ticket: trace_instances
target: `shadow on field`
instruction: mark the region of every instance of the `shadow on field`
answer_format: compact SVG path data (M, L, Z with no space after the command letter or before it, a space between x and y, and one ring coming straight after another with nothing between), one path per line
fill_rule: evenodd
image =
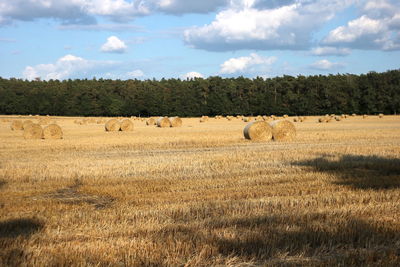
M5 186L7 182L3 180L0 180L0 189Z
M320 172L327 172L334 175L339 179L334 183L341 185L345 185L357 189L381 189L400 188L400 159L394 158L387 158L375 156L345 155L341 156L338 160L332 155L324 155L312 160L295 162L291 163L294 165L311 167Z
M0 238L16 238L20 236L28 237L36 232L40 231L44 226L44 223L36 219L24 218L20 219L16 219L8 220L0 222Z
M43 222L39 220L30 218L23 218L19 219L12 219L0 222L0 266L20 266L24 264L27 256L26 252L23 250L24 242L33 234L42 230L44 226Z
M264 264L286 266L302 264L311 264L320 266L327 265L348 264L352 265L375 264L388 264L398 262L400 258L400 232L393 227L357 219L345 214L312 213L308 214L279 215L248 217L233 219L220 218L200 224L187 225L179 224L166 226L157 231L150 231L137 232L135 238L145 238L151 243L157 243L160 249L154 256L161 260L177 251L186 255L195 255L202 257L201 262L213 265L212 259L220 257L229 258L240 258L240 262L253 261ZM158 261L154 257L153 263Z

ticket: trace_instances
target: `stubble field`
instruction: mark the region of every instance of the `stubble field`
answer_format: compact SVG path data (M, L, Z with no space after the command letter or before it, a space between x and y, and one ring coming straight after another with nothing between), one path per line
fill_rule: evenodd
M240 120L212 119L201 124L198 118L183 119L182 128L156 128L136 119L134 132L104 132L104 124L78 125L72 122L77 118L51 117L63 128L64 136L63 140L24 140L21 131L11 131L10 123L1 120L28 119L15 116L0 116L0 266L260 266L285 266L368 265L397 266L400 262L400 116L388 116L350 117L339 122L317 123L318 117L308 117L305 122L296 123L297 137L293 142L252 142L243 138L244 122Z

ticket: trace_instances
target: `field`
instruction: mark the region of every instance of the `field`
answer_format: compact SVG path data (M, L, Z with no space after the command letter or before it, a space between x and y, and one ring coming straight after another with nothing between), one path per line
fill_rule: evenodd
M52 117L64 130L63 140L24 140L21 131L11 131L10 124L13 119L34 119L34 117L0 116L0 266L261 266L324 266L328 265L397 266L400 262L400 116L388 116L350 117L339 122L317 123L318 117L308 117L305 122L295 123L298 137L292 142L252 142L243 138L244 122L240 120L212 119L201 124L198 118L183 119L182 128L156 128L134 119L135 129L131 132L104 132L104 124L79 125L72 122L78 118Z

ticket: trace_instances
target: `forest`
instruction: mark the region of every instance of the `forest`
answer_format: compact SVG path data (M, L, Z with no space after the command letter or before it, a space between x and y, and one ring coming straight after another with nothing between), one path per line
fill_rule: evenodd
M397 114L400 109L400 69L380 73L374 72L359 75L349 74L302 76L295 77L286 75L281 77L267 78L258 77L253 79L243 77L231 78L223 78L216 76L210 78L145 80L75 79L42 81L38 79L31 81L13 78L5 79L0 77L0 114L32 114L66 116L155 116L159 115L189 117L205 115L268 115L272 114L279 115L285 114L292 115L316 115L329 113L340 114L344 113L371 114L381 113L390 114Z

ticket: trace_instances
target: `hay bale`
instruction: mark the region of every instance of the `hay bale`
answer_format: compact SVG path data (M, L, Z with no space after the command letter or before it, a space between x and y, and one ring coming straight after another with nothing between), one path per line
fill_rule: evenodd
M23 129L27 128L30 124L34 124L33 123L31 120L25 120L23 123Z
M324 117L322 117L317 120L319 121L317 122L322 123L326 121L326 118Z
M341 121L342 118L338 116L335 116L335 120L337 121Z
M156 120L155 119L151 117L152 118L147 119L146 121L146 125L155 125L156 124Z
M24 130L23 137L26 139L41 139L43 136L43 131L41 125L33 123L30 125L25 129Z
M353 117L357 116L354 112L352 115Z
M244 135L245 138L254 141L268 141L272 139L272 130L271 126L267 123L263 121L254 121L246 125L243 131Z
M293 118L293 122L298 122L300 119L298 117L294 117L296 118Z
M296 130L294 125L292 122L285 120L277 120L272 122L271 121L270 125L272 128L272 136L274 141L291 141L295 138L296 134Z
M11 130L15 131L16 130L23 130L23 125L22 121L18 120L13 120L15 121L12 121L10 128L11 126Z
M171 127L171 123L168 117L161 117L157 119L157 127L165 128L166 127Z
M288 118L289 117L286 113L285 115L284 113L283 118Z
M133 131L134 127L134 125L132 121L128 119L124 119L120 124L120 131Z
M170 126L173 127L181 127L182 125L182 119L178 117L173 117L169 118L171 126L170 124Z
M56 124L51 124L47 126L43 129L43 139L61 139L63 138L63 134L62 130L60 126Z
M369 116L365 114L363 115L363 119L367 118Z
M251 120L247 117L243 117L242 121L243 120L245 122L249 122Z
M380 113L379 116L379 118L383 118L384 114Z
M106 122L105 126L105 130L108 131L119 131L120 129L120 122L116 119L110 119L110 120Z

